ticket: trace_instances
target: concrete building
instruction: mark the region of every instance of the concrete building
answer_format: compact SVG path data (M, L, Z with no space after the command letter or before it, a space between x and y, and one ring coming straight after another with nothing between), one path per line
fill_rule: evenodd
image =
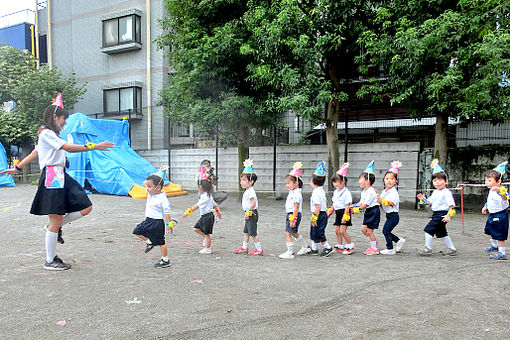
M92 0L84 1L52 0L47 2L47 8L38 11L39 25L39 35L47 35L48 64L61 70L65 76L74 72L79 85L86 84L87 92L71 111L80 112L97 118L120 119L128 117L131 127L131 144L135 150L154 150L168 148L169 137L168 120L164 118L162 107L156 105L158 94L167 79L170 69L164 50L159 50L154 41L162 33L158 21L165 14L164 1L160 0Z

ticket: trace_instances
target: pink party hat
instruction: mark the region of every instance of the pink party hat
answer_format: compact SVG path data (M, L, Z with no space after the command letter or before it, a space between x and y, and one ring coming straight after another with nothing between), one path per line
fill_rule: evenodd
M302 163L300 162L295 162L293 166L293 168L289 173L289 175L296 177L296 178L301 176L302 174L301 167L302 169Z
M199 180L209 180L209 178L205 170L204 166L202 166L200 167Z
M343 164L342 165L338 171L336 172L338 175L346 177L348 173L348 168L350 164L348 162Z
M399 169L402 165L402 163L400 161L396 160L391 163L391 167L389 168L387 172L391 172L397 175L398 175L399 171Z
M54 105L58 106L62 108L64 108L63 103L63 101L61 93L58 93L56 97L51 103Z

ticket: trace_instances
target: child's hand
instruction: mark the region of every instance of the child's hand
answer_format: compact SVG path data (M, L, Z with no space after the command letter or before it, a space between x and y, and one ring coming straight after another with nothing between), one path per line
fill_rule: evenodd
M182 215L183 220L184 219L188 216L185 212L183 215Z
M483 214L487 214L487 207L485 206L481 209L481 213Z
M334 210L331 206L329 209L328 207L327 214L328 218L333 214Z
M296 221L291 221L290 224L290 228L295 228L296 226Z
M5 174L13 175L14 174L18 171L17 170L16 168L9 168L11 169L6 169L2 171L0 171L0 175Z
M449 214L445 214L447 215L444 215L442 221L446 223L448 223L450 221L451 217Z
M311 222L311 226L313 227L317 227L317 221L313 221L315 222Z
M249 220L249 216L245 215L244 216L245 221Z
M218 219L221 220L222 219L222 215L220 211L218 211L220 210L216 211Z
M378 196L377 201L379 203L381 203L382 200L383 199Z
M421 201L423 201L425 198L424 194L420 193L418 195L417 193L417 198Z

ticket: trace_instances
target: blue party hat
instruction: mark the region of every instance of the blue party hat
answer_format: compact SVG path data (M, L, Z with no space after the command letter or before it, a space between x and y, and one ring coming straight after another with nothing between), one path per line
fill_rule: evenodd
M374 165L374 161L372 160L367 166L363 172L365 173L374 174L375 174Z
M492 170L495 170L499 172L503 175L505 174L508 162L509 161L506 161L501 163Z
M443 168L439 165L439 160L437 159L433 159L430 165L433 174L440 172L442 172L446 173Z
M317 176L323 177L326 176L327 172L327 171L325 168L326 163L323 161L319 163L318 163L316 167L316 169L313 174Z
M164 180L166 179L166 172L168 168L168 166L163 166L154 174L160 177Z
M243 162L244 168L241 174L252 174L254 173L253 166L253 161L251 159L247 159Z

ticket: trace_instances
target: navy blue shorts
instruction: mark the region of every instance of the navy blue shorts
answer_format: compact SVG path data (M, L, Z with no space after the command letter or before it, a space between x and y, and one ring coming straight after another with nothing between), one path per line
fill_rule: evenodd
M213 232L214 219L214 215L211 211L209 213L202 215L195 225L194 228L199 229L206 235L212 234Z
M317 224L316 228L311 225L310 226L310 239L314 241L315 243L324 242L326 241L325 231L327 224L327 213L323 211L321 211L318 217Z
M441 211L434 211L430 221L426 226L424 230L424 231L432 236L434 236L434 235L438 238L442 238L448 236L448 231L447 233L446 225L447 223L442 221L443 217L448 214L448 210L445 210Z
M133 234L137 235L141 235L147 237L151 241L154 246L165 245L165 223L163 219L154 219L147 217L143 222L137 225L133 231Z
M301 221L302 215L301 213L298 213L296 224L295 228L290 228L290 224L289 217L292 213L287 213L286 216L286 231L292 233L297 233L299 228L299 225Z
M378 228L380 221L380 211L379 206L373 206L375 207L368 208L366 209L364 214L363 225L366 225L368 228L373 229L378 229Z
M508 236L509 226L509 219L507 210L502 210L502 211L490 214L486 223L485 228L485 234L490 235L492 239L502 241L507 240Z
M345 212L345 209L337 209L339 210L335 210L335 218L334 225L337 226L344 225L348 226L352 226L352 214L350 220L345 222L346 223L342 223L342 219Z

